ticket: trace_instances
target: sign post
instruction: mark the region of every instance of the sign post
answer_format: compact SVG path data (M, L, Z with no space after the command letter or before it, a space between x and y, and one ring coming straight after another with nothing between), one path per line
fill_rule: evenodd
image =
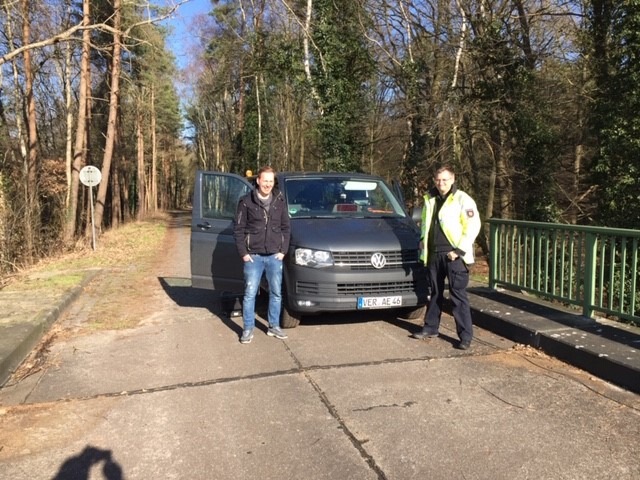
M92 229L92 247L94 251L96 250L95 229L94 216L93 187L99 184L102 177L101 172L96 166L87 165L80 170L79 174L79 178L82 184L90 188L90 205Z

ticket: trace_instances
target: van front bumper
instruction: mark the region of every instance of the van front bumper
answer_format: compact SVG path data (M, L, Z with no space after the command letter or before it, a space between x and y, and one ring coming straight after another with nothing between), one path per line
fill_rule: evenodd
M284 275L287 294L287 304L293 310L302 314L312 314L324 312L354 311L391 308L417 307L427 304L427 282L424 270L420 265L408 271L403 269L391 270L387 272L377 272L373 275L369 272L333 272L325 270L300 267L293 267ZM390 298L401 298L401 304L392 304L360 309L357 302L360 297L385 299Z

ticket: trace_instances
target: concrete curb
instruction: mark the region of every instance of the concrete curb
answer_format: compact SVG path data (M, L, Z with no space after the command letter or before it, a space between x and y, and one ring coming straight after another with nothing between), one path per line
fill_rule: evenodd
M615 325L584 317L574 312L545 304L533 298L504 291L494 291L484 287L470 287L469 292L474 324L498 334L515 342L535 347L552 356L612 383L636 393L640 393L640 329L624 325Z
M11 349L4 354L0 356L0 387L4 384L38 344L44 335L61 315L78 297L84 289L101 271L99 268L94 270L86 270L80 283L64 293L58 301L51 305L47 305L44 310L39 311L34 318L29 321L3 328L3 336L11 340Z

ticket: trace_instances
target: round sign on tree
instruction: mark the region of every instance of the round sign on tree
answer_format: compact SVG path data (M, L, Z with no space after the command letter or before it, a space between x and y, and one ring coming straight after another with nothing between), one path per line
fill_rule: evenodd
M102 177L101 172L97 167L91 165L87 165L80 170L79 174L79 178L82 184L86 186L91 187L98 185L100 182Z

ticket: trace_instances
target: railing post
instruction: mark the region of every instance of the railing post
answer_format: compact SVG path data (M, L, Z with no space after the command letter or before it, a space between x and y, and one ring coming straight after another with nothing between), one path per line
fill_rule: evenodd
M490 231L489 238L490 236L489 268L489 288L493 290L496 288L496 284L497 260L499 252L498 251L498 231L499 225L493 222L490 222Z
M597 236L595 233L587 232L585 236L585 263L583 283L583 314L585 317L592 318L594 309L593 306L595 302L595 286L596 278L595 278L597 255Z

